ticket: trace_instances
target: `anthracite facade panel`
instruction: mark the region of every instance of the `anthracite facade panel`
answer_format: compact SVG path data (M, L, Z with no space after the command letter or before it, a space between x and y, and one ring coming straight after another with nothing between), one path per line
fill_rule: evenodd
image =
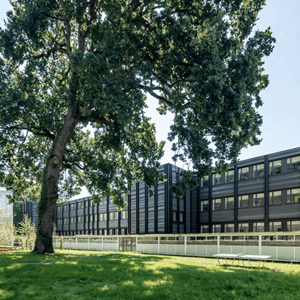
M154 193L150 196L149 189L142 180L130 187L130 194L125 196L128 205L123 212L118 212L116 207L107 196L101 204L93 204L91 197L65 202L56 210L56 226L58 235L97 234L140 234L218 232L270 230L300 230L300 147L241 161L234 165L229 167L231 177L223 172L218 180L216 175L212 174L206 179L195 178L200 185L192 190L187 189L184 197L179 198L170 191L170 186L180 179L180 168L170 164L166 164L159 167L159 172L165 174L166 182L157 182L151 189ZM26 203L26 212L31 216L31 203Z

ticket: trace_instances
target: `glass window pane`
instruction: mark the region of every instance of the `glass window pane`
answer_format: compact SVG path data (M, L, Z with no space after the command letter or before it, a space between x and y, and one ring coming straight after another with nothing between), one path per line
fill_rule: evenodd
M249 207L249 195L242 195L244 196L239 196L239 208L245 208Z
M239 232L248 232L249 230L249 224L247 223L240 223L238 224L239 226Z
M264 232L264 223L262 222L256 222L258 223L253 223L253 232Z
M234 180L234 170L229 170L231 171L227 171L225 174L225 183L233 182Z
M209 233L209 225L202 225L201 228L201 233Z
M214 224L213 227L213 233L221 233L221 224Z
M300 170L300 156L298 156L290 158L286 161L288 161L288 171L295 171Z
M277 160L277 161L270 162L269 165L269 173L270 175L275 174L281 173L281 160Z
M225 198L225 209L234 209L234 197L227 197L229 198Z
M239 180L245 180L249 178L249 167L244 167L246 168L240 168L239 171Z
M269 222L269 231L275 232L278 231L282 231L282 223L280 222Z
M208 187L209 185L209 178L210 177L206 176L205 177L201 179L201 187Z
M299 203L300 201L300 189L292 189L287 191L287 203Z
M275 192L270 192L269 195L269 199L270 205L278 205L282 203L282 195L281 191L273 191Z
M225 224L225 232L234 232L234 224Z
M221 201L220 197L219 199L213 199L213 210L221 210L222 208Z
M253 194L253 207L262 206L264 206L264 193L261 193L257 194Z
M209 201L207 200L203 201L201 201L201 210L202 212L207 211L209 211Z
M215 185L221 184L221 174L213 174L213 180L212 184Z
M264 164L261 164L253 166L253 178L263 177L264 175Z

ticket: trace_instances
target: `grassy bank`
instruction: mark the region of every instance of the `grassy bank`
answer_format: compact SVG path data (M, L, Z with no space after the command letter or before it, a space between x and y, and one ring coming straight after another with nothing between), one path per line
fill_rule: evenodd
M263 269L223 266L219 267L215 259L145 255L129 253L95 252L58 250L54 255L35 255L25 251L21 252L0 253L0 299L121 299L247 299L251 298L260 299L300 299L300 265L275 263L266 263Z

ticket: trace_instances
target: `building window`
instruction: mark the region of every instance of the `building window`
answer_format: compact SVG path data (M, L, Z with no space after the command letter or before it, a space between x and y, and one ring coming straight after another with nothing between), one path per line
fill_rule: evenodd
M103 221L103 214L99 214L99 222Z
M119 230L117 229L115 229L115 235L118 235L119 234Z
M68 225L69 223L69 219L64 219L64 225Z
M300 156L295 156L297 157L288 158L287 160L288 172L296 171L300 170Z
M218 174L216 173L212 175L213 181L212 180L212 185L216 185L221 184L221 174Z
M259 165L254 165L253 168L253 178L257 178L265 176L264 175L264 164L257 164Z
M69 211L69 207L70 206L66 205L64 207L64 212L65 212Z
M287 225L288 231L300 231L300 221L287 221Z
M94 222L97 222L97 217L99 216L95 215L94 216Z
M109 202L111 205L113 201L113 197L111 196L109 196Z
M282 163L281 160L277 160L277 161L270 162L269 165L269 175L271 175L281 173L281 167Z
M249 232L249 224L247 223L239 223L238 226L238 231L241 232Z
M78 205L78 209L83 209L84 207L84 202L79 202Z
M117 220L118 220L119 213L117 212L115 212L114 215L114 219Z
M62 212L62 207L60 205L57 209L58 212ZM26 211L25 210L25 212L26 212Z
M269 222L269 231L273 232L282 231L282 222Z
M81 216L82 217L78 217L78 224L84 223L83 222L83 217Z
M249 167L245 167L243 168L239 168L238 171L239 176L238 177L239 180L245 180L249 178Z
M244 196L239 196L239 208L248 208L249 206L249 195L242 195Z
M228 197L226 198L225 199L225 209L234 209L234 197Z
M107 213L104 213L103 216L103 221L107 221Z
M205 177L201 179L201 187L208 187L209 185L209 176L205 176Z
M225 183L235 182L234 181L234 170L230 170L226 172L225 173Z
M209 211L209 200L203 200L205 201L201 201L201 212Z
M104 235L107 235L107 230L106 228L103 232Z
M113 230L111 229L109 229L109 235L113 235Z
M201 225L201 233L209 233L209 225Z
M262 222L257 222L253 223L253 232L264 232L264 223Z
M217 198L219 199L213 199L213 210L220 210L222 209L221 198Z
M90 222L93 222L93 215L90 215Z
M109 220L114 220L114 213L112 212L110 213L109 214Z
M282 192L280 191L272 191L274 192L269 192L269 205L278 205L282 204Z
M121 214L121 217L123 220L128 218L128 211L126 210L127 211L123 210Z
M234 224L232 224L228 223L230 224L225 224L224 226L225 232L230 233L230 232L234 232Z
M175 212L173 212L173 222L176 222L177 220L177 213Z
M287 190L287 203L299 203L300 201L300 189L290 189L292 190Z
M221 233L221 224L214 224L213 227L213 233Z
M107 205L107 197L105 196L106 197L102 197L102 205Z
M180 213L179 216L179 222L183 222L183 213Z
M264 206L264 193L259 193L257 194L253 194L253 207Z

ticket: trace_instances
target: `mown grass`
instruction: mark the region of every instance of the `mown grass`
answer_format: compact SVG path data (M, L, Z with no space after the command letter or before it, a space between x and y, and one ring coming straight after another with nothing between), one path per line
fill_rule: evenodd
M58 250L52 255L37 255L24 251L20 252L0 253L0 299L114 299L250 299L300 299L300 265L277 263L266 263L263 269L224 265L220 267L215 259L184 257L145 255L130 253L96 252L88 251L62 251Z

